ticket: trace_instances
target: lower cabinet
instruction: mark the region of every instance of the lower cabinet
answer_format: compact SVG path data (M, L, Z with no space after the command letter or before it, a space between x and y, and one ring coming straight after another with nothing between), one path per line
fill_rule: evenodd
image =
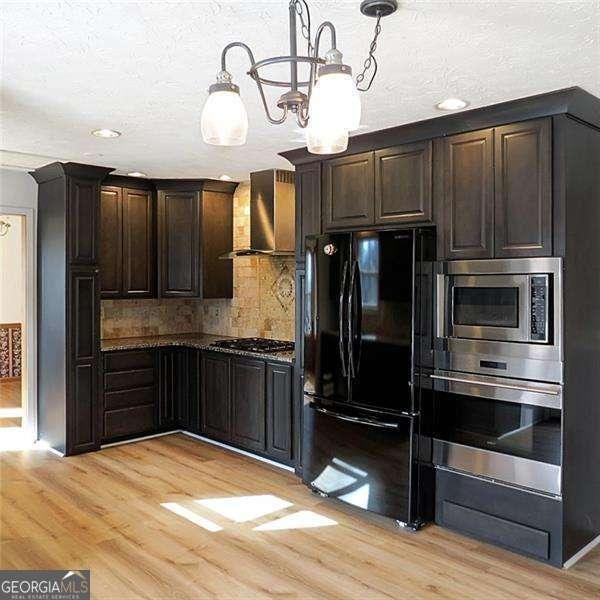
M293 423L292 414L292 370L290 366L277 363L268 363L266 367L267 384L266 389L266 421L267 425L266 440L266 449L269 455L284 462L289 462L292 457L292 427Z
M214 437L224 441L229 441L231 436L231 405L230 382L230 359L228 355L216 353L203 353L201 376L202 383L201 402L201 427L202 433L210 437Z

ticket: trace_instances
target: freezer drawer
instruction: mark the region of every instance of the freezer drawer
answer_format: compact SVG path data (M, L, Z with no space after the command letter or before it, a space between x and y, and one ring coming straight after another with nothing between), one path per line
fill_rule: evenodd
M395 519L412 526L418 526L416 462L412 458L416 456L415 417L398 416L376 420L372 417L366 418L358 413L340 413L325 407L305 397L303 421L303 450L302 461L304 482L312 488L355 506Z

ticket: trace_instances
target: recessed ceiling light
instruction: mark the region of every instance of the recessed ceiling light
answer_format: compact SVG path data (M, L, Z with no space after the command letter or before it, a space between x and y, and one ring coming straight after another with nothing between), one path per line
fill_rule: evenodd
M101 129L94 130L90 133L96 137L109 138L115 138L121 136L121 132L115 130L103 128Z
M232 179L229 175L223 174L219 177L220 180L225 181L231 181Z
M458 98L449 98L439 102L434 106L439 110L448 111L453 111L462 109L468 106L468 102Z
M141 172L133 171L135 172L131 172L127 173L128 176L135 177L147 177L147 175L145 173Z

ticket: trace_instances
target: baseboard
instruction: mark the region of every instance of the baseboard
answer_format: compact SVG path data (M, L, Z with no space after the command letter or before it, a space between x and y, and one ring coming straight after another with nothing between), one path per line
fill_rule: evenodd
M158 433L131 439L124 440L101 445L99 449L102 449L122 445L137 442L155 438L173 434L177 433L181 433L181 430L170 430L172 431L162 432Z
M34 445L41 449L46 450L59 457L64 458L65 454L54 448L49 445L49 443L42 439L40 439L36 441L35 440Z
M563 564L563 568L568 569L574 565L580 560L597 546L600 544L600 535L599 535Z
M235 447L231 446L227 444L186 431L181 430L180 433L199 440L228 450L276 467L291 472L295 471L294 467L286 465Z

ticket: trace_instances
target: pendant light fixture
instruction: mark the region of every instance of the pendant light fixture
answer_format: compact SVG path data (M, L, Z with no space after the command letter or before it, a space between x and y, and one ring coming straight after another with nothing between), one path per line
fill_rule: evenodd
M233 83L231 74L227 71L226 56L232 48L242 48L249 58L250 66L248 74L255 81L267 119L272 124L282 124L291 113L301 128L306 128L308 151L318 154L342 153L347 148L349 132L359 128L361 115L360 91L369 91L377 71L377 62L374 55L381 30L380 19L397 11L397 0L364 0L360 7L362 14L376 18L375 34L361 72L354 82L351 68L343 62L343 54L337 49L336 30L332 23L326 20L318 27L313 42L309 8L306 0L290 0L289 7L290 54L256 61L252 51L244 42L233 42L224 47L221 56L221 68L216 81L209 89L209 95L204 106L201 119L201 130L204 141L211 145L230 146L243 145L246 141L248 129L247 113L239 92L239 87ZM289 63L290 81L268 79L260 73L265 66ZM278 115L273 117L268 105L263 86L271 86L289 88L277 101ZM326 29L329 33L331 47L322 58L319 52L322 34ZM298 20L300 23L300 31L307 44L307 55L297 55ZM307 67L308 77L299 81L298 68L302 63Z

